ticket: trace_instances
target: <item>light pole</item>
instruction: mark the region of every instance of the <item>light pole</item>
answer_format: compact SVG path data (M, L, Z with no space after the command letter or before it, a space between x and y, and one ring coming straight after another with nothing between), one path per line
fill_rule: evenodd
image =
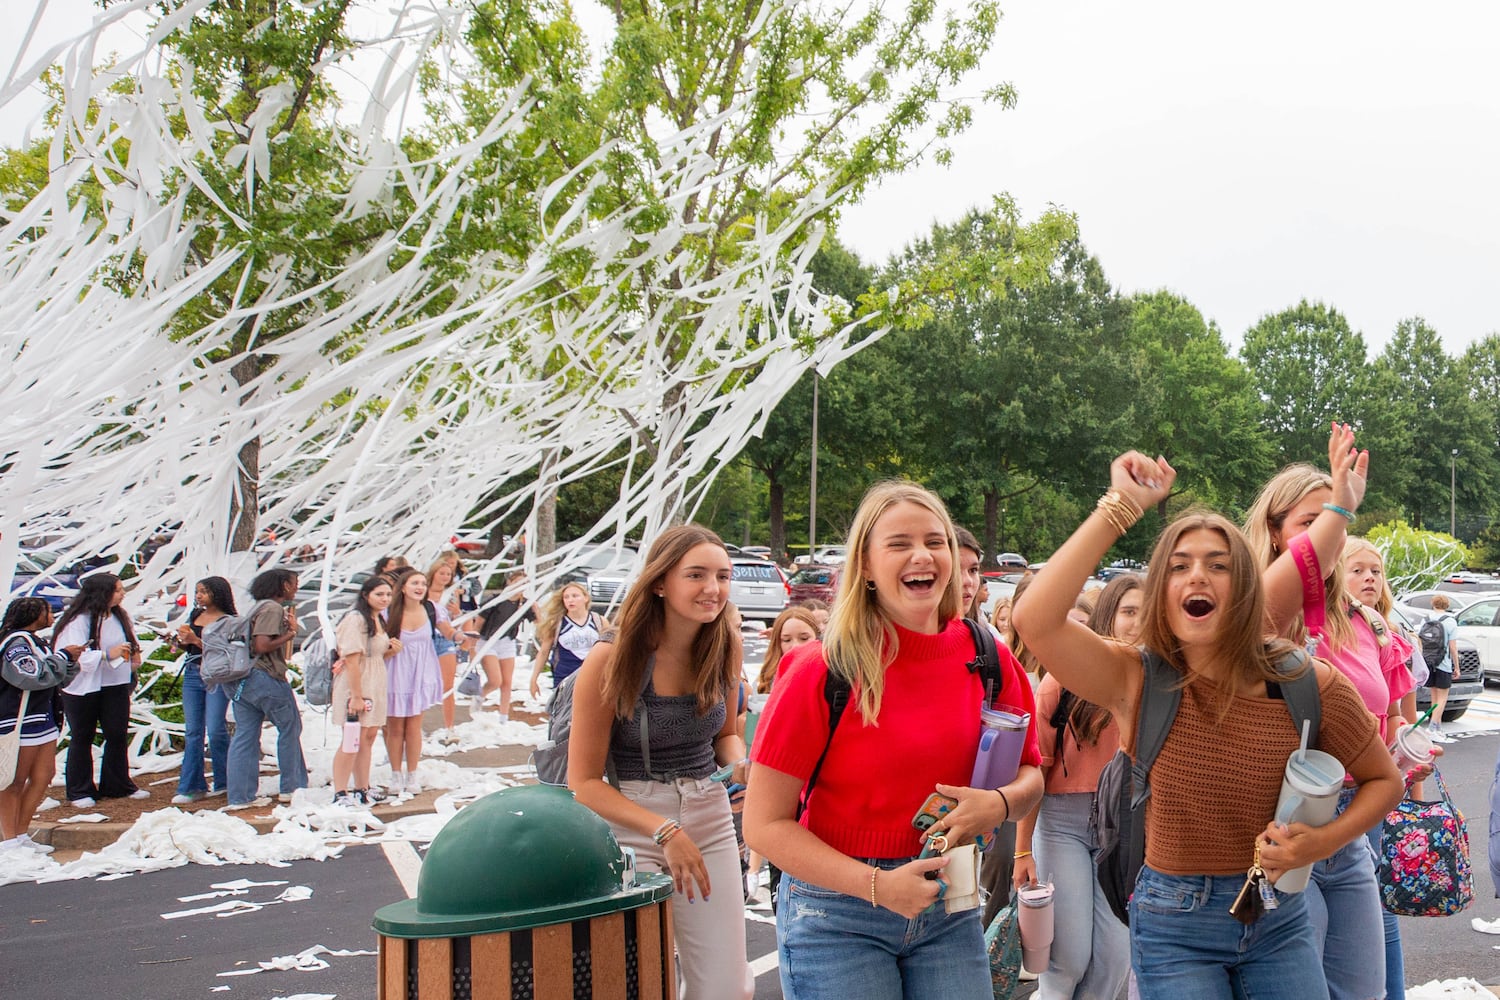
M1451 450L1450 469L1450 535L1456 538L1456 458L1459 452L1456 448Z
M811 453L808 550L810 558L816 547L818 448L819 374L814 368L813 377L813 396L811 434Z

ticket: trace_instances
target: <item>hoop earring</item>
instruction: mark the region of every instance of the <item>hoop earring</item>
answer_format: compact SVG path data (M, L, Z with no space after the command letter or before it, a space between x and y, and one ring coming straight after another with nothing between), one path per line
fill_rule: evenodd
M875 593L877 589L875 582L872 580L867 580L865 586L868 593Z

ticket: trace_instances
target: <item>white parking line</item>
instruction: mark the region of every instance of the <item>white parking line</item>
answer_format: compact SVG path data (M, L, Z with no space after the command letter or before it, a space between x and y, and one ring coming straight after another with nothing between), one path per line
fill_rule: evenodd
M408 898L415 898L417 894L418 884L422 863L421 857L410 841L388 841L381 844L382 850L385 855Z

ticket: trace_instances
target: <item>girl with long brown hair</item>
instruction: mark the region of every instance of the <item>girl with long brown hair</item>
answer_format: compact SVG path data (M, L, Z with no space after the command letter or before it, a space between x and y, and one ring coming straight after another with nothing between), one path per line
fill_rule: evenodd
M721 765L734 764L734 781L745 781L745 752L733 706L741 678L741 646L728 614L731 565L728 551L715 533L698 525L681 525L664 531L649 549L644 567L625 598L616 629L591 647L575 679L567 782L579 801L609 822L621 844L635 849L637 866L670 874L680 898L672 913L680 970L686 1000L748 1000L755 989L747 961L739 855L726 787L710 776ZM611 764L619 787L604 780Z
M1278 893L1250 932L1229 910L1256 862L1273 883L1286 871L1326 859L1377 822L1401 796L1400 778L1368 712L1350 682L1325 662L1312 661L1322 709L1317 748L1336 757L1360 785L1344 813L1321 827L1273 822L1285 766L1300 740L1279 687L1289 679L1280 666L1296 648L1284 640L1266 639L1267 606L1259 566L1241 532L1222 516L1191 512L1170 523L1155 544L1145 585L1140 651L1069 620L1068 605L1111 546L1144 512L1169 497L1176 472L1164 461L1130 451L1111 465L1111 486L1090 515L1039 572L1013 612L1015 628L1063 686L1111 712L1125 748L1132 748L1144 684L1143 656L1154 656L1180 676L1181 699L1168 735L1151 771L1146 811L1146 855L1129 902L1132 965L1143 1000L1253 996L1270 1000L1316 1000L1329 996L1303 893Z

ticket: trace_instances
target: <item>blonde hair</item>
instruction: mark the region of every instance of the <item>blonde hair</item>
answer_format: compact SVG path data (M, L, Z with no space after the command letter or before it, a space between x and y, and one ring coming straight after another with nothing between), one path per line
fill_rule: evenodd
M883 612L874 588L866 586L871 534L879 518L899 503L911 503L933 513L941 523L950 557L950 572L939 603L940 626L960 615L961 585L959 578L959 555L954 528L943 503L935 494L910 481L892 480L875 484L867 491L857 511L847 541L848 556L823 639L824 654L829 670L849 683L858 700L861 715L866 725L873 725L878 717L883 693L884 672L899 653L899 641L895 626Z
M1000 628L999 620L1001 609L1010 609L1012 606L1012 597L1009 595L1004 595L997 598L992 608L989 621L996 629Z
M1389 615L1394 599L1384 575L1384 555L1367 539L1351 536L1346 538L1339 562L1339 584L1344 598L1344 614L1338 617L1348 629L1349 637L1342 645L1352 645L1356 639L1351 619L1356 605L1370 623L1379 646L1383 647L1389 643L1388 635L1397 631ZM1359 554L1373 555L1379 562L1382 570L1380 594L1373 605L1359 604L1348 592L1345 580L1349 562ZM1385 627L1383 635L1376 622L1370 620L1372 616L1379 618ZM1330 636L1330 648L1337 649L1343 646L1334 647Z
M575 589L584 597L586 604L590 599L589 593L584 584L571 580L560 587L547 598L538 616L536 628L536 637L539 642L554 642L560 628L562 617L567 613L563 598L568 589Z
M426 574L430 586L435 577L436 571L447 564L452 570L447 587L452 585L457 579L461 563L458 553L452 550L445 550L439 554L430 566ZM442 597L440 592L437 597Z
M1264 485L1247 512L1243 531L1245 540L1258 566L1265 570L1281 555L1281 548L1272 539L1272 531L1281 532L1286 518L1304 498L1319 489L1332 489L1331 475L1307 463L1294 463L1283 468ZM1287 636L1300 643L1307 635L1301 610L1284 631ZM1342 577L1341 567L1336 564L1324 574L1325 594L1332 600L1335 580ZM1350 631L1345 639L1353 637ZM1283 544L1287 540L1283 532Z
M756 687L757 693L769 693L784 651L781 645L781 633L784 626L788 621L795 620L806 624L816 637L820 633L816 621L810 609L800 606L786 608L777 618L770 629L770 641L757 680Z

